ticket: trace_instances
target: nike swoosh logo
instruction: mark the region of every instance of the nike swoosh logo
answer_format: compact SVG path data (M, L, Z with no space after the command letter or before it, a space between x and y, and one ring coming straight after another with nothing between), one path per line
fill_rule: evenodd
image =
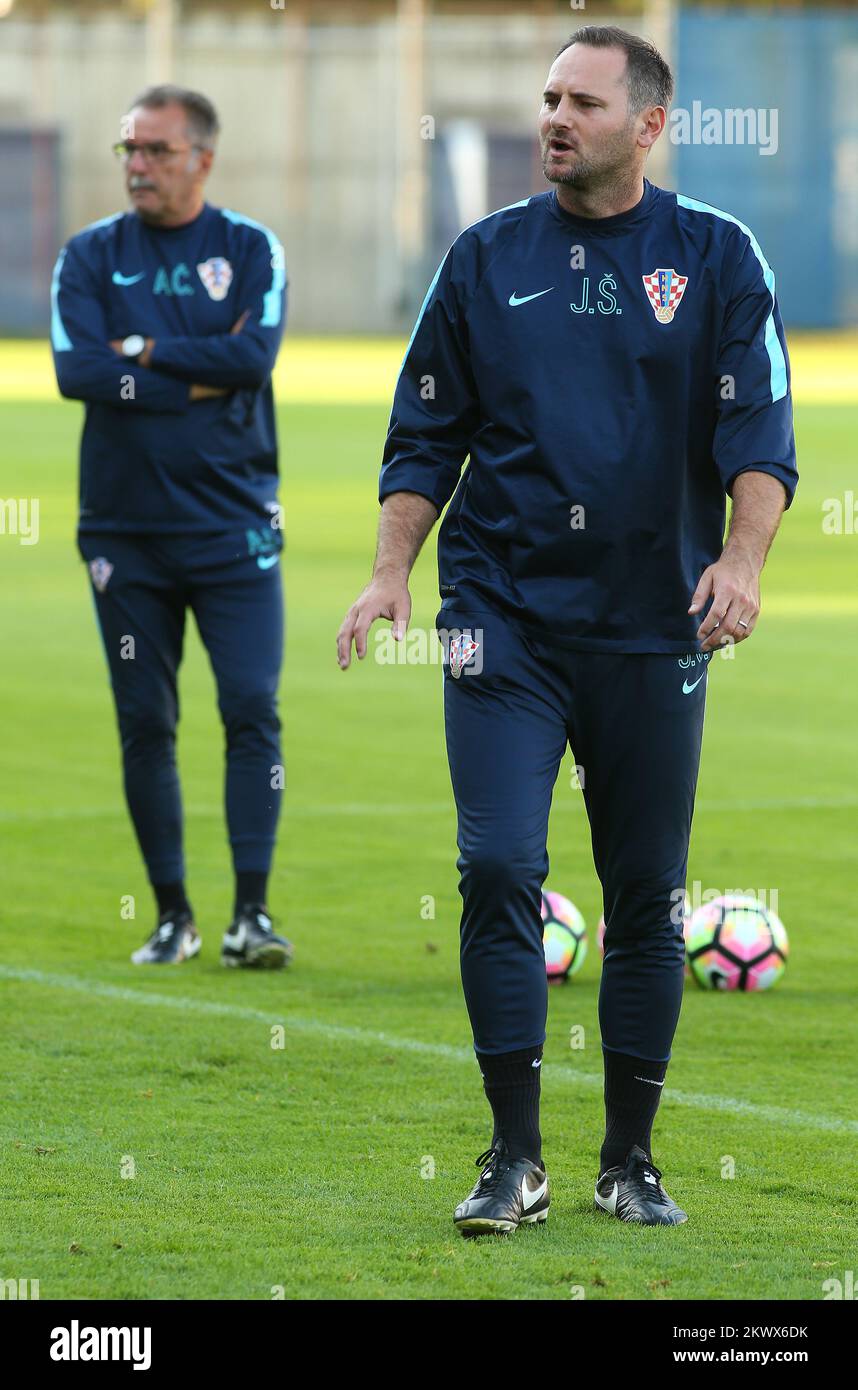
M257 559L257 564L260 569L265 570L272 568L279 561L279 554L275 554L270 556L259 556Z
M599 1205L612 1214L616 1214L616 1210L618 1193L618 1184L614 1182L613 1190L611 1194L606 1197L599 1193L597 1188L596 1198Z
M696 687L704 677L705 671L693 684L689 685L687 679L684 681L682 689L684 694L690 694Z
M547 1176L543 1181L539 1188L532 1191L527 1187L527 1179L525 1175L522 1181L522 1201L524 1210L527 1211L539 1200L544 1196L547 1188Z
M131 286L144 278L145 272L141 272L134 276L125 276L118 271L114 271L112 277L113 283L120 286Z
M532 1068L537 1068L541 1067L542 1063L542 1059L534 1059L532 1063Z
M648 1084L652 1084L658 1087L663 1087L665 1083L662 1080L661 1082L648 1078L635 1075L634 1079L644 1082Z
M554 287L550 287L547 289L527 296L519 297L514 291L511 295L508 302L511 307L516 307L526 303L552 291Z

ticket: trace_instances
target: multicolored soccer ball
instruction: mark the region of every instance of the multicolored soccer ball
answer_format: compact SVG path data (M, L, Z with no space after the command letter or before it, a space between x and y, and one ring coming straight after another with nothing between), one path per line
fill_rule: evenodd
M686 954L691 974L697 985L707 989L754 991L769 989L780 980L786 967L789 950L787 933L778 916L757 898L731 895L720 897L699 907L692 915L686 929Z
M546 972L550 983L565 981L579 971L586 957L587 951L586 925L580 912L570 900L555 892L543 891L541 905Z

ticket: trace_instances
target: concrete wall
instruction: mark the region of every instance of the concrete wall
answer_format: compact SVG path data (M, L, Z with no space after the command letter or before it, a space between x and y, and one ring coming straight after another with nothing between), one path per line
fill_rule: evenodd
M426 24L425 61L421 70L408 32L390 16L365 24L309 25L289 12L262 8L258 16L190 18L176 28L172 73L160 69L145 25L130 18L103 16L84 21L54 13L41 24L10 18L0 25L0 125L35 122L59 128L62 137L60 222L65 235L125 205L120 172L108 148L118 136L118 120L137 91L149 81L171 79L205 91L219 108L223 129L209 198L270 224L285 244L291 287L291 323L296 329L377 332L398 331L409 325L431 269L422 230L428 223L430 142L421 137L419 117L432 115L437 136L448 122L468 116L495 130L519 133L533 129L542 86L553 53L581 17L523 14L500 19L435 17ZM599 17L588 5L588 22Z

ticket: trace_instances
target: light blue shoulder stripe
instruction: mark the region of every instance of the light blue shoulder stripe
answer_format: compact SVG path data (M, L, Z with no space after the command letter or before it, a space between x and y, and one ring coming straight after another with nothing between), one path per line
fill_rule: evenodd
M95 221L82 229L83 233L95 230L101 227L107 226L118 219L126 215L120 211Z
M437 269L424 299L404 354L400 374L407 358L444 265L450 254L452 245L448 250ZM503 212L528 205L530 197L524 199L496 210L466 227L463 232L468 230Z
M51 283L51 342L55 352L73 351L73 345L64 326L59 308L58 298L62 268L67 252L65 246L60 252L53 271ZM125 215L122 213L114 213L87 225L81 232L86 233L108 225Z
M442 261L439 265L430 284L423 301L408 342L400 368L400 375L408 356L430 300L435 289L442 270L452 248L449 248Z
M765 345L770 361L770 378L772 399L773 403L786 396L788 383L785 357L777 332L772 311L767 318L765 332ZM775 292L775 277L754 235L746 225L731 215L708 204L677 194L677 204L690 210L709 213L738 226L748 237L753 251L762 269L764 281L771 294L774 308Z
M271 253L272 281L270 289L265 293L263 301L263 315L259 324L263 327L276 327L280 324L282 309L282 293L286 284L285 256L282 245L271 230L262 223L225 208L220 208L221 214L235 225L247 226L262 232L266 236Z
M64 352L73 350L73 346L64 326L59 309L58 298L60 279L62 268L66 255L65 246L60 252L53 271L51 286L51 342L55 352Z

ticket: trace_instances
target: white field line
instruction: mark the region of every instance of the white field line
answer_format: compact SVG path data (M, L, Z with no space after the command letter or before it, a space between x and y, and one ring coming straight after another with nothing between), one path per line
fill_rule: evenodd
M453 797L442 801L401 803L375 802L349 802L314 805L301 804L290 798L287 792L286 813L292 819L337 817L408 816L454 813ZM831 810L854 809L858 806L858 795L847 794L839 797L805 797L740 800L701 799L696 802L695 815L712 812L752 813L760 811ZM110 806L59 808L19 811L0 811L0 823L7 824L75 820L93 820L125 817L125 806L118 804ZM199 818L222 818L223 810L219 800L206 804L185 805L185 816ZM571 799L562 799L563 781L556 786L553 810L573 808L583 810L583 799L577 795Z
M474 1053L469 1049L396 1036L373 1030L325 1023L317 1020L275 1014L250 1007L183 996L165 995L63 974L58 974L0 964L0 978L71 991L93 998L214 1017L223 1017L259 1023L269 1027L278 1025L291 1032L332 1041L340 1041L367 1046L382 1046L388 1049L474 1066ZM667 1102L698 1110L723 1112L785 1127L854 1135L858 1135L858 1121L808 1113L798 1110L759 1104L730 1097L670 1089L666 1093ZM602 1089L603 1076L551 1063L543 1068L553 1082Z

